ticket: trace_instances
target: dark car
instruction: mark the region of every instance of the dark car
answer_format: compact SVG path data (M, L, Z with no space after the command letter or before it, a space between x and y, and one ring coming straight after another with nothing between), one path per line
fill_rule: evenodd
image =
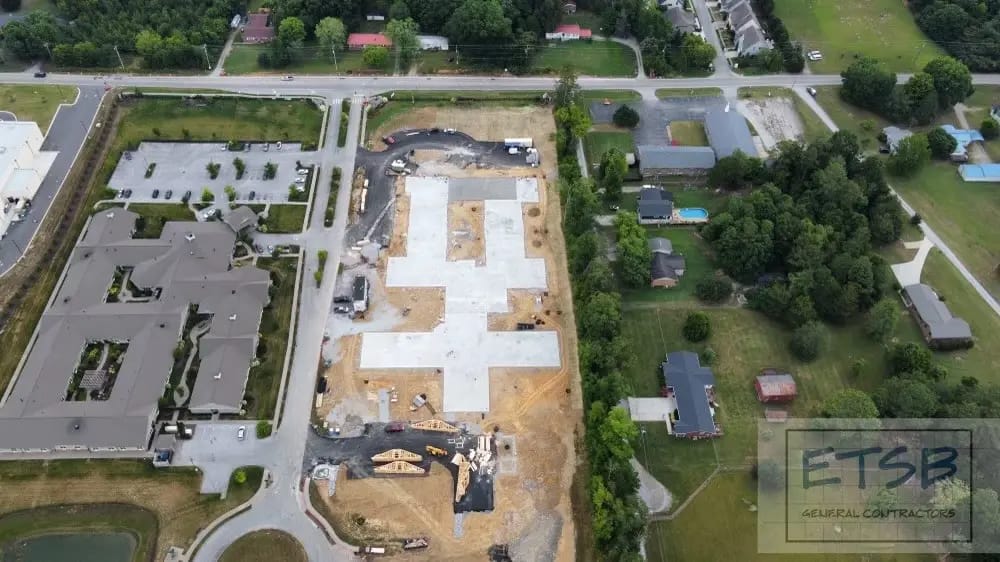
M154 189L152 192L152 198L156 199L157 198L158 198L160 192L159 189Z
M248 199L252 200L256 198L256 192L252 190L252 191L249 192L249 196Z
M40 72L35 72L34 75L35 78L45 78L47 75L47 73L43 71L38 71Z
M406 428L406 424L403 422L392 422L386 425L385 430L387 433L398 432L403 432Z
M392 136L387 136L382 139L385 144L390 145L394 144L396 143L396 139Z
M172 190L167 190L164 195L164 199L168 199L167 200L171 199L171 198L173 194Z
M351 296L345 295L338 295L333 298L333 302L336 303L348 303L352 302L352 300Z
M188 190L182 195L181 200L182 202L187 203L190 199L192 195L192 191Z
M130 198L132 194L132 190L130 189L125 189L123 193L123 197L126 198Z
M437 133L441 132L441 129L438 127L434 127L430 129L429 128L429 133Z

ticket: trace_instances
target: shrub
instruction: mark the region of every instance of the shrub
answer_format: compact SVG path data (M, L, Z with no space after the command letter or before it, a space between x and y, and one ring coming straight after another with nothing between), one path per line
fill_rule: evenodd
M633 128L637 126L640 120L638 112L626 105L622 105L613 115L613 122L616 126L628 128Z
M234 472L233 478L234 482L241 485L247 483L247 475L245 469L239 469Z
M1000 137L1000 126L993 118L988 118L983 121L980 128L980 132L985 140L992 140Z
M938 127L926 134L932 157L943 160L948 159L956 147L957 143L956 139L946 132L942 128Z
M919 226L922 222L922 217L919 213L915 213L911 218L910 216L910 223L915 226Z
M811 321L804 324L795 330L790 341L790 349L794 356L803 361L808 362L816 359L821 354L824 344L826 336L825 329L819 322Z
M210 163L206 165L206 169L209 173L210 179L216 179L218 176L221 168L220 164L214 162L210 162Z
M691 342L698 342L703 341L710 336L711 330L709 317L704 312L691 312L686 319L682 331L685 338Z
M236 172L236 179L242 179L245 172L246 168L245 162L239 158L234 158L233 163L234 168L235 166Z
M191 137L191 132L186 128L182 128L182 135L184 139L190 139Z
M214 193L210 190L208 188L204 188L200 198L203 203L210 203L214 201L215 197Z
M703 278L698 281L695 289L695 294L700 300L711 303L721 303L728 299L732 292L732 284L726 279L709 276Z
M332 207L328 207L325 212L324 219L324 227L330 227L333 225L334 217L334 210Z
M263 179L268 180L274 179L276 175L278 166L270 161L265 164L264 169Z
M314 278L316 285L317 288L321 286L323 278L323 269L319 269L314 272Z
M260 420L256 425L256 434L259 439L265 438L271 435L273 428L271 422L266 420Z
M223 188L229 202L235 201L237 194L236 190L230 185L228 185Z

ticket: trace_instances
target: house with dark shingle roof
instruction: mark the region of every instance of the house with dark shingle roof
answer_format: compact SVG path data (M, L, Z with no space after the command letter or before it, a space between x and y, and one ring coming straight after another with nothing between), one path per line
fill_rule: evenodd
M683 275L686 267L686 261L683 255L674 253L671 241L665 238L655 237L649 239L648 243L651 251L651 287L674 287Z
M913 284L902 289L902 296L905 304L913 314L928 345L934 349L952 349L972 347L973 343L971 330L967 322L960 318L953 316L947 306L927 284Z
M715 419L715 406L714 374L709 368L701 365L697 354L690 351L669 352L661 366L668 398L672 397L675 402L675 410L668 420L669 432L676 437L695 439L717 437L723 434Z
M706 175L716 164L716 154L712 147L692 146L640 145L637 148L640 172L643 177L654 177L684 175Z
M665 189L649 186L643 186L640 190L637 199L637 214L639 224L649 224L660 225L669 223L673 213L673 194Z

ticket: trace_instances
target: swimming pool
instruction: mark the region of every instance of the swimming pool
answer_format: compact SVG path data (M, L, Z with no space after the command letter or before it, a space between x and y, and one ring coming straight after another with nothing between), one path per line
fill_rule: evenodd
M709 214L707 210L703 208L680 208L676 211L679 217L684 220L706 220Z

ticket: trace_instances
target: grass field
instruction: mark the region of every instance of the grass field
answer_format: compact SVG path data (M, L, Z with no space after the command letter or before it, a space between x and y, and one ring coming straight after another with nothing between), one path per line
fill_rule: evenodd
M709 146L707 135L701 121L672 121L669 126L672 141L676 144L684 146Z
M223 553L218 562L268 562L278 560L285 562L306 562L308 558L301 544L290 534L275 530L263 530L250 533L241 537L230 545Z
M793 40L800 41L805 50L821 50L825 60L808 63L814 73L838 73L860 56L870 56L882 61L895 72L909 72L921 68L930 60L944 53L917 28L913 15L908 10L905 3L894 0L851 0L846 2L835 0L776 0L775 15L782 19Z
M55 461L6 461L0 464L0 514L0 543L21 536L20 528L30 536L44 530L63 526L81 531L84 527L102 529L112 525L146 533L140 537L140 548L153 555L135 560L162 560L171 545L187 547L199 530L220 515L249 499L262 483L262 469L247 468L248 481L240 486L232 482L226 499L198 493L201 475L193 469L159 469L152 467L148 460L59 460ZM33 509L50 506L74 506L75 513L56 508L39 511ZM152 524L142 513L142 509L155 514ZM8 520L6 515L15 513L17 518ZM14 522L9 528L5 522Z
M635 53L628 47L612 41L568 41L566 42L549 44L539 50L529 72L545 74L557 74L564 66L569 66L578 73L585 76L635 76L637 71Z
M594 131L587 133L584 142L584 148L588 165L592 170L599 163L604 153L613 148L617 148L626 154L635 152L634 143L631 133L623 131L621 132L603 132Z
M868 151L877 151L878 147L877 138L882 129L890 124L888 120L872 112L853 106L842 100L839 94L841 86L822 86L816 88L817 92L816 100L840 129L852 132L859 138L862 148Z
M811 142L829 136L832 132L812 109L796 93L789 89L777 87L743 87L738 89L738 95L742 98L754 98L783 97L791 100L803 124L803 133L806 141Z
M261 319L260 328L261 340L266 350L258 366L251 368L246 389L247 408L246 419L269 419L274 415L278 390L283 371L287 346L292 345L291 318L298 264L298 259L286 258L258 258L256 266L272 272L272 280L276 287L270 305L265 309Z
M367 66L362 59L362 51L338 51L336 64L315 46L307 45L300 60L293 63L286 67L274 69L261 68L257 61L260 53L268 51L269 47L265 45L257 45L239 44L234 46L224 63L224 69L228 75L240 75L256 73L285 74L351 74L359 72L384 72L391 69L391 65L385 68L373 69Z
M161 204L149 203L137 203L129 205L128 209L146 218L144 227L135 234L137 238L159 238L165 222L170 221L192 221L197 219L188 206L182 203L165 203Z
M722 89L714 87L705 87L703 88L677 89L664 88L655 90L656 97L660 99L666 99L676 97L722 96Z
M45 134L60 104L65 103L73 103L77 95L77 88L69 86L20 85L0 85L0 111L12 112L20 121L33 121L37 123L43 134Z
M964 182L958 174L956 165L945 162L936 162L927 166L912 178L890 178L891 184L924 219L949 245L977 278L995 297L1000 298L1000 279L995 270L1000 261L1000 232L994 223L1000 215L1000 190L996 184Z
M672 242L674 253L685 255L685 271L678 284L671 288L659 288L651 287L635 290L622 290L623 298L627 301L669 301L694 300L694 288L698 280L712 272L713 267L706 254L709 250L707 244L698 236L692 227L673 227L666 228L648 229L648 237L665 237Z
M990 86L976 85L974 93L963 103L969 108L966 112L966 118L970 127L978 129L983 121L989 117L989 108L994 105L1000 105L1000 86ZM985 148L993 162L1000 162L1000 139L995 139L985 143Z
M0 556L16 552L13 544L37 536L50 534L107 533L124 532L134 537L136 545L131 560L141 561L151 559L154 553L158 528L157 515L153 512L137 506L125 504L98 504L85 505L55 505L19 511L0 516Z
M268 216L264 223L267 227L267 232L272 233L296 233L301 232L305 217L307 205L285 204L276 205L272 204L269 208L268 212Z

